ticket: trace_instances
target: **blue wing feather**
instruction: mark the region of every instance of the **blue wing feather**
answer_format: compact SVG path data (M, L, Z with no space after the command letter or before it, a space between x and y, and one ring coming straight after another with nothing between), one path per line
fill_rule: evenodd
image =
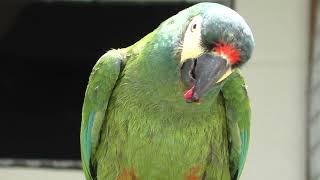
M86 156L88 159L88 161L91 154L91 134L94 122L94 117L95 113L94 112L90 112L89 117L88 126L84 129L86 129L85 134L85 142L82 142L85 144L86 148L85 152Z
M241 144L240 151L239 169L238 172L238 178L240 178L240 176L244 167L244 165L246 160L248 148L248 144L249 144L248 140L249 138L248 131L244 131L240 133Z

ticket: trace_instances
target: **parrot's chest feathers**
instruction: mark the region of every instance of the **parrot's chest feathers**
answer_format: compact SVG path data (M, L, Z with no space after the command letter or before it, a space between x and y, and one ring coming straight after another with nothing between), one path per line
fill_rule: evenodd
M185 175L186 171L194 167L200 167L199 173L203 172L201 165L206 164L209 156L219 162L218 157L215 157L213 152L215 148L212 140L215 139L214 143L223 144L222 133L225 127L224 114L224 109L218 95L213 101L200 104L187 104L182 97L181 104L186 105L170 106L172 102L162 101L139 97L124 99L123 94L119 91L116 96L112 101L109 113L109 124L110 134L118 134L118 138L114 143L120 145L120 149L123 151L121 157L126 164L134 164L135 167L145 167L138 170L141 176L152 177L151 173L157 173L169 175L167 179L173 179L177 178L177 172L181 172L181 176ZM172 164L175 164L176 169L172 169ZM127 141L121 141L123 137Z
M183 179L190 169L195 167L199 169L199 174L203 173L204 169L203 165L207 163L209 157L214 160L218 167L222 167L226 161L217 155L227 150L227 146L226 139L222 137L225 127L225 113L224 107L220 93L220 87L213 88L203 99L200 103L187 103L184 98L184 89L177 74L170 76L156 78L156 74L161 72L161 68L148 74L148 76L142 76L144 72L139 72L134 69L129 68L124 71L110 98L106 118L108 132L106 138L110 146L116 147L117 151L116 155L105 155L116 157L122 168L134 168L140 177L154 177L167 176L162 179ZM111 150L106 153L114 153Z

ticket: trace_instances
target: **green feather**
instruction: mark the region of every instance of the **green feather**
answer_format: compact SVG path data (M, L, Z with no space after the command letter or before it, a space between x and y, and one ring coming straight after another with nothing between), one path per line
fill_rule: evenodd
M100 132L102 124L105 119L105 112L107 108L112 91L117 80L120 72L121 62L122 57L120 53L114 50L107 53L103 56L99 60L94 67L90 77L85 96L82 115L81 136L80 135L82 161L84 171L87 179L95 179L91 173L91 166L92 156L95 152L97 147L100 136Z
M225 101L227 120L229 132L230 159L231 169L231 173L234 178L238 180L242 172L247 154L249 142L250 124L250 106L246 88L244 80L239 70L237 70L227 79L224 86L222 90Z

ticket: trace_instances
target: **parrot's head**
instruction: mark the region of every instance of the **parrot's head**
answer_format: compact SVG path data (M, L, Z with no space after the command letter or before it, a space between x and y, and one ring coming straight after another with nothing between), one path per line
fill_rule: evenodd
M221 82L231 74L234 68L241 66L248 61L251 56L254 46L254 41L252 33L249 27L243 18L235 11L225 6L214 3L201 3L187 9L184 13L188 20L185 23L181 37L180 48L180 70L181 80L185 86L185 92L184 97L187 102L198 102L208 91Z

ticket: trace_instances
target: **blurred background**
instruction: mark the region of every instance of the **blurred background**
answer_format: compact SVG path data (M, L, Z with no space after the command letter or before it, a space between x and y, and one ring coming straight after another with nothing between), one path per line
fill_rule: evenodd
M88 76L97 59L109 49L125 47L135 42L157 27L161 22L179 11L201 1L193 0L156 0L121 1L103 0L43 0L33 1L1 0L0 5L0 139L0 180L35 180L50 179L69 180L84 179L80 167L79 135L82 103ZM244 17L254 33L256 46L252 59L243 69L252 103L252 134L248 158L241 180L320 180L320 22L320 8L318 0L276 0L262 1L240 0L218 0L214 1L228 6L237 11Z

